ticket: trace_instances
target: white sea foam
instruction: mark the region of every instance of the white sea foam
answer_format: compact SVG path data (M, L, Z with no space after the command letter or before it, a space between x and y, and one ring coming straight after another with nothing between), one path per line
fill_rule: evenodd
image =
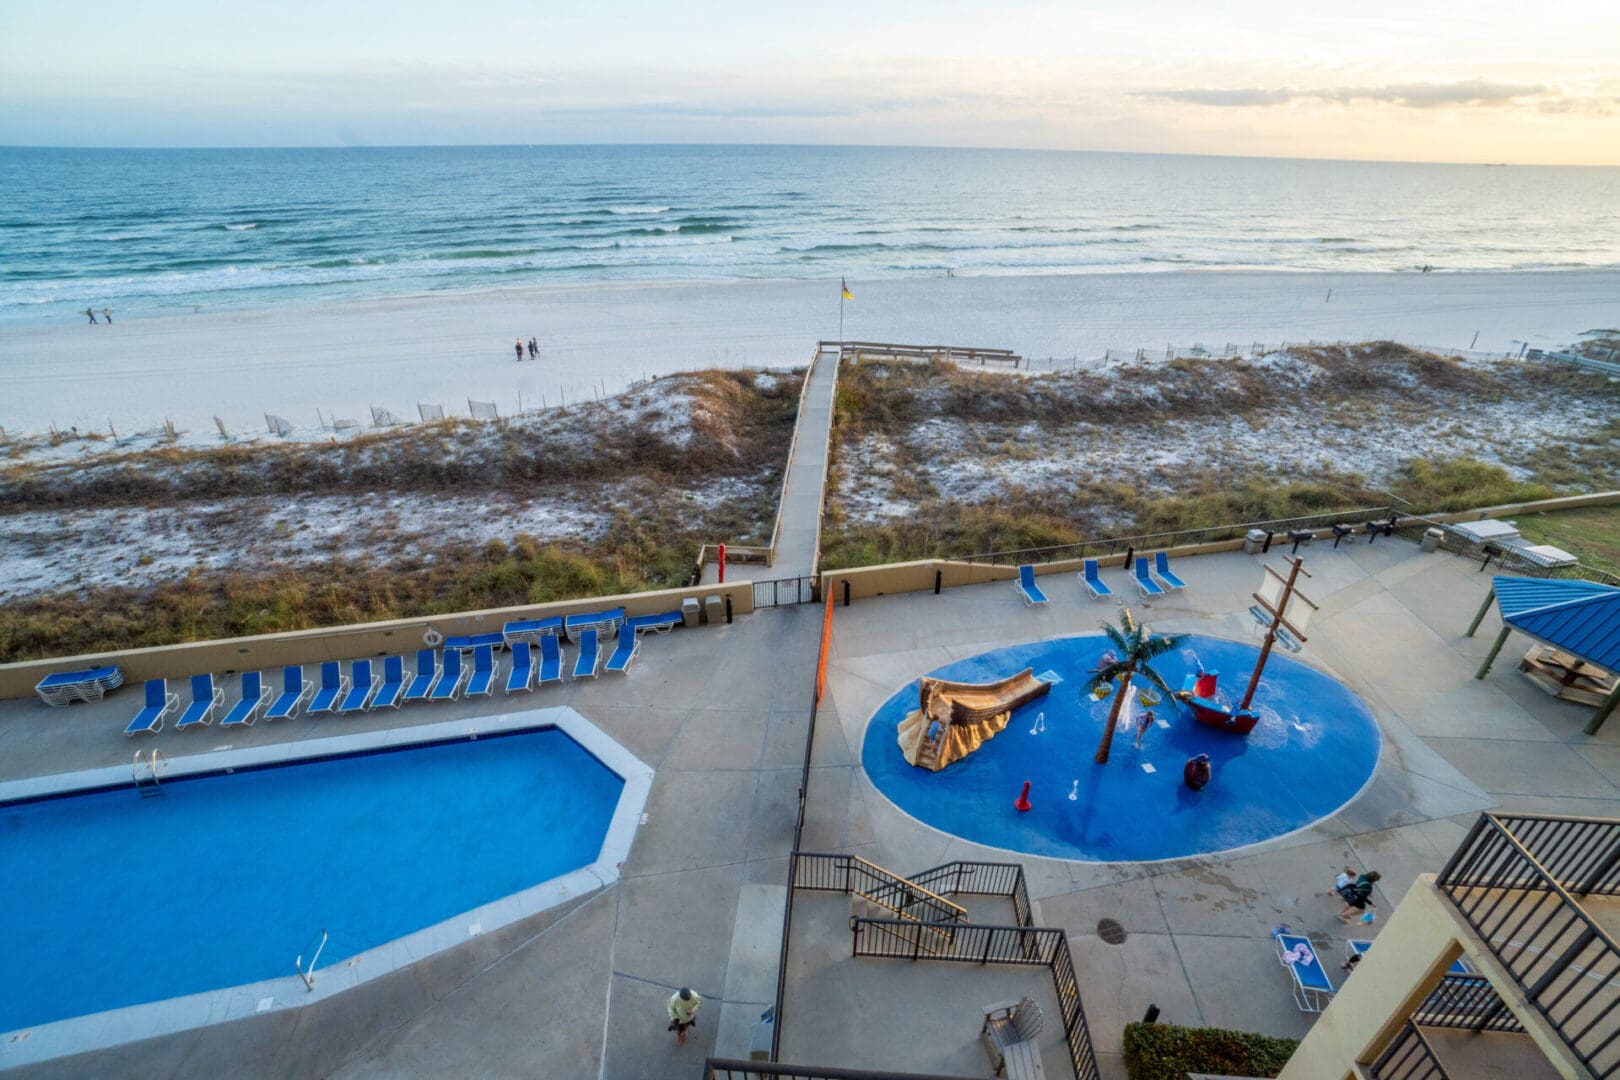
M672 207L666 206L637 206L611 207L607 209L608 213L618 215L655 215L664 213L669 211Z
M228 223L224 226L227 231L245 231L255 229L259 227L258 222L249 222L247 223Z

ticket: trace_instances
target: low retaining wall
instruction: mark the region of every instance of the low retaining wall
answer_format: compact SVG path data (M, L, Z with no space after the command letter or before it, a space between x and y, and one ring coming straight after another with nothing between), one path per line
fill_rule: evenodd
M753 612L752 583L741 582L540 604L230 639L213 640L0 665L0 699L33 696L35 685L48 674L106 665L119 665L128 684L159 677L175 679L206 671L223 676L246 670L271 670L287 665L413 653L424 646L422 635L430 626L446 636L499 631L506 621L591 612L623 606L629 615L655 614L679 608L683 599L713 595L730 597L733 615Z

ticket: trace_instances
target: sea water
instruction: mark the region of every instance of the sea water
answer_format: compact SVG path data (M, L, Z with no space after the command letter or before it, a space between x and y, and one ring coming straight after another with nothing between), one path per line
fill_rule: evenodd
M1559 269L1620 266L1620 169L1375 163L1042 151L876 148L664 146L537 146L533 147L150 150L0 148L0 320L57 321L93 304L125 315L270 303L591 280L790 279L1049 274L1221 267L1354 271Z

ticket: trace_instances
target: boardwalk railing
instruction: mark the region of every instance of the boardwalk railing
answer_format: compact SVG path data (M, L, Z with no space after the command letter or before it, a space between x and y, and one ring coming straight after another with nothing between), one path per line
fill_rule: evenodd
M1439 1062L1432 1047L1416 1025L1410 1019L1369 1070L1373 1080L1450 1080L1450 1075Z
M1620 944L1584 910L1577 897L1620 894L1620 821L1541 815L1483 815L1439 875L1437 885L1517 982L1526 1000L1545 1017L1579 1060L1600 1079L1620 1073L1620 1023L1615 1012L1620 1003Z
M841 357L847 357L856 362L875 360L929 361L938 360L961 364L1001 364L1016 368L1022 365L1022 358L1010 349L943 345L916 345L892 343L855 341L820 341L817 349L838 348Z

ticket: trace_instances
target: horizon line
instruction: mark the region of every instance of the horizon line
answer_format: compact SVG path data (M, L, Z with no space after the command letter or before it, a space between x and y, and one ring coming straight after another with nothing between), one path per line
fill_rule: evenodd
M952 146L935 144L752 142L619 142L410 143L217 145L93 145L0 143L0 150L212 152L217 151L329 151L581 148L802 149L807 150L917 150L959 152L994 152L1044 154L1089 154L1126 156L1355 164L1584 169L1617 169L1620 162L1610 164L1382 158L1346 158L1253 154L1224 154L1162 150L1158 151L1006 146Z

